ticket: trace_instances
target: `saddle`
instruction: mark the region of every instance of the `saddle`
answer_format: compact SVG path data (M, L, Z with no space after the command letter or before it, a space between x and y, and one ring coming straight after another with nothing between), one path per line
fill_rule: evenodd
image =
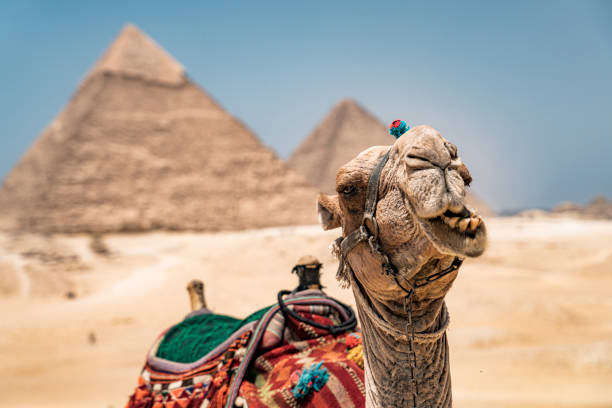
M229 316L214 314L207 309L201 309L186 316L184 320L162 332L150 348L136 387L125 408L181 408L204 407L215 408L250 407L344 407L365 405L365 392L361 338L356 328L356 318L351 308L317 290L306 290L298 292L281 291L275 304L260 310L241 320Z

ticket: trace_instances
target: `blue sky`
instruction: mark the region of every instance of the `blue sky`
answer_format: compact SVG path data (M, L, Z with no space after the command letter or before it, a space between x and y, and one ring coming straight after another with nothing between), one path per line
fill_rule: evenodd
M164 2L110 1L100 2L3 0L0 4L0 113L0 178L4 178L32 142L65 105L83 77L127 21L136 24L184 65L189 75L228 110L246 123L268 145L286 158L340 98L353 97L386 123L400 117L412 125L426 123L439 129L446 138L457 144L474 177L473 190L496 209L548 207L564 200L585 202L597 194L612 195L612 1L410 2L263 2Z

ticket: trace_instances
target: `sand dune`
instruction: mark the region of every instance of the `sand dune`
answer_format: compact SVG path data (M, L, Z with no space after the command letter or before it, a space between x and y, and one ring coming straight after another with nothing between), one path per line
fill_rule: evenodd
M323 281L330 294L352 304L351 291L340 289L334 279L336 264L326 248L338 232L322 232L316 225L214 234L156 233L104 236L104 242L111 252L108 257L91 252L89 236L0 236L0 373L1 406L20 407L66 406L71 407L122 407L134 385L147 349L161 330L181 319L190 307L184 285L195 276L206 281L208 303L218 312L241 316L274 301L278 289L294 287L296 278L289 273L297 257L309 252L325 262ZM449 332L455 407L612 407L612 244L612 221L500 218L489 220L490 248L482 258L466 261L448 298L451 321ZM70 301L63 296L68 289L77 295Z

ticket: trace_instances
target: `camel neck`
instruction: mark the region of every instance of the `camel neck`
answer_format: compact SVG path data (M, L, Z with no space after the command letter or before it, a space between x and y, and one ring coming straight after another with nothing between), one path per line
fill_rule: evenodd
M416 385L411 379L410 331L407 316L402 305L381 303L368 296L367 291L353 278L351 284L354 293L362 329L365 360L366 408L393 407L414 407L413 394L416 390L416 407L447 408L452 407L451 385L448 354L448 345L445 331L448 324L448 315L443 297L420 296L416 292L412 307L412 320L415 330L412 347L416 357L415 370Z

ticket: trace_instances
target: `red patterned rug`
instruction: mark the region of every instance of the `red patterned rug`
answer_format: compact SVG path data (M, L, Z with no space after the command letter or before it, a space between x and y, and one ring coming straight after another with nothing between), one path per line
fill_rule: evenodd
M152 347L138 381L138 385L125 408L186 408L199 407L222 408L241 407L245 408L274 407L363 407L366 403L360 333L355 331L354 316L346 306L318 291L317 295L302 296L298 293L284 302L290 313L275 304L258 320L243 327L206 355L191 363L178 363L156 357L158 347L168 330L161 334Z

